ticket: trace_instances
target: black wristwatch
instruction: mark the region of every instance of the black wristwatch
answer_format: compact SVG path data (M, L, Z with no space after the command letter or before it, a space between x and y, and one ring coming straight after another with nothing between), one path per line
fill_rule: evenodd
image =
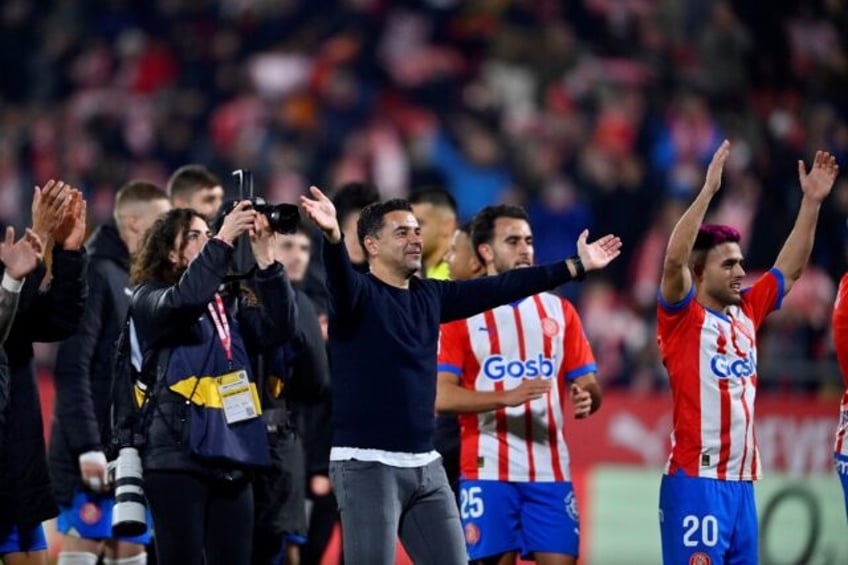
M584 265L579 255L575 254L568 259L571 261L576 271L576 275L575 280L579 281L583 281L586 277L586 270Z

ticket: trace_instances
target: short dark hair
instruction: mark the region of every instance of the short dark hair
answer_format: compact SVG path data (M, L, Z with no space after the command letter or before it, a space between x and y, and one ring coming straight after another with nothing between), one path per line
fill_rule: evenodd
M418 189L412 192L409 199L411 204L430 204L435 207L446 208L450 209L455 214L457 211L457 204L455 199L451 193L441 187L435 186L430 186Z
M376 238L378 233L385 225L385 215L391 212L398 211L405 211L412 212L411 204L408 200L399 198L390 200L383 202L375 202L363 208L357 223L357 235L360 245L365 253L367 259L368 255L364 242L365 236L370 236Z
M479 244L491 244L494 237L495 225L497 219L502 218L510 218L524 220L529 223L529 218L525 210L519 206L503 204L501 205L489 206L485 207L478 212L471 221L471 239L473 248L476 255L483 265L486 261L478 251Z
M699 229L693 246L693 250L690 261L696 274L700 274L703 268L706 258L707 252L713 248L724 243L739 243L742 239L739 231L731 226L714 224L702 224Z
M221 186L222 186L220 179L213 173L203 165L195 164L188 164L180 167L173 173L167 183L166 188L168 197L172 199L179 197L188 200L196 191Z
M128 204L138 202L148 202L168 198L167 193L157 185L151 182L143 180L131 180L122 186L115 195L115 209Z
M350 214L361 211L370 204L379 201L380 197L378 189L372 183L362 182L353 182L345 184L338 188L332 198L333 203L336 209L336 215L340 224L343 224Z
M470 237L472 232L471 220L463 223L459 224L456 229Z

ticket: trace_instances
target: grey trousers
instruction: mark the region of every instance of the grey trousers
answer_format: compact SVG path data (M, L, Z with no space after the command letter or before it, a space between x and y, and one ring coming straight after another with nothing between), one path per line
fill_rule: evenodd
M408 468L394 467L375 462L349 461L330 461L330 477L339 507L342 527L344 559L347 565L395 565L398 536L415 565L466 565L468 558L455 498L449 486L441 461L437 460L423 467Z

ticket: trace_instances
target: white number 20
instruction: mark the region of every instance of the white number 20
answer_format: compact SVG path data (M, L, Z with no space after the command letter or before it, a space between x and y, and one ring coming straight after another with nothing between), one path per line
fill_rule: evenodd
M700 519L695 515L686 515L683 520L683 526L686 530L683 536L683 544L687 547L696 547L699 543L696 537L699 529L700 531L700 540L706 547L712 547L716 545L718 541L718 522L715 516L711 515L707 515Z
M462 489L460 495L460 508L462 519L477 518L482 516L484 512L484 506L483 499L479 496L481 492L481 487L474 486L467 489Z

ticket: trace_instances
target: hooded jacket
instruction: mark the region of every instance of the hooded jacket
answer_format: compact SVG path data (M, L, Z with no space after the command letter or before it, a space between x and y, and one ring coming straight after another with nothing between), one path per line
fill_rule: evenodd
M129 279L129 252L114 224L107 224L98 228L89 238L86 247L90 262L86 277L89 290L83 314L76 333L60 344L54 366L54 380L56 391L49 447L49 464L54 493L60 505L70 505L75 492L82 487L78 462L79 455L88 451L103 450L109 443L109 409L112 380L111 370L115 344L127 313L130 298Z

